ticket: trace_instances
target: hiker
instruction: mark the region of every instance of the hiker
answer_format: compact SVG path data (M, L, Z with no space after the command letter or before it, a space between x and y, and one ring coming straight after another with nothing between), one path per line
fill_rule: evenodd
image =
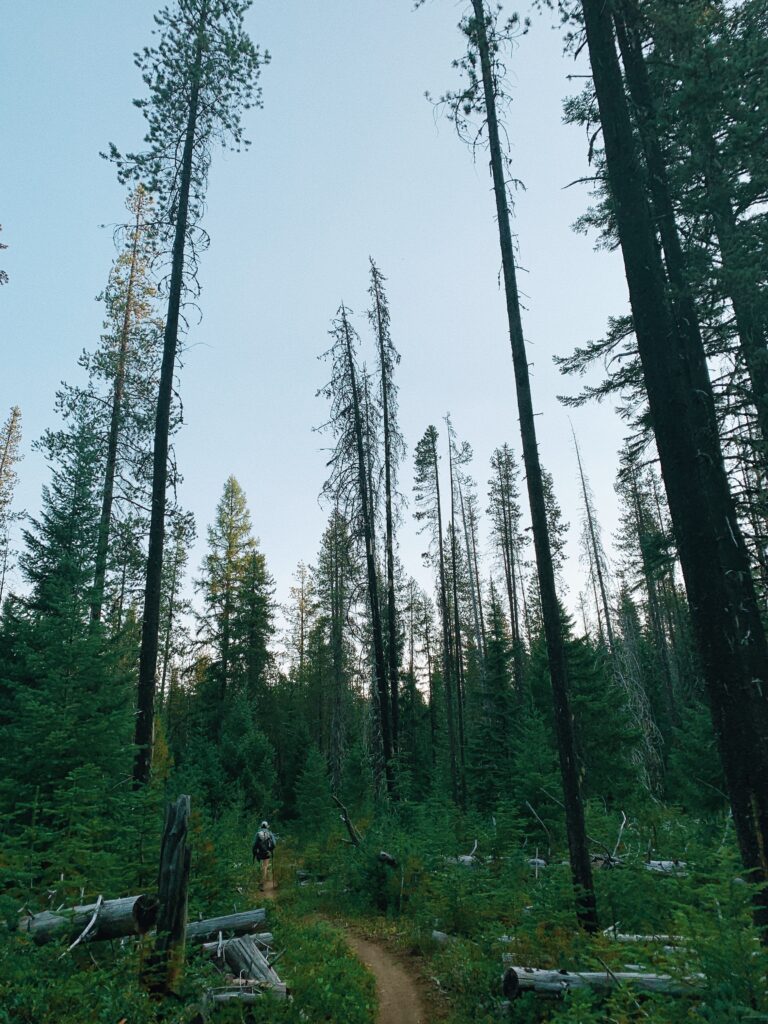
M265 888L268 873L276 843L276 837L270 829L267 821L262 821L255 835L252 849L253 861L258 860L261 864L261 875L260 890ZM273 877L273 888L274 886L274 875Z

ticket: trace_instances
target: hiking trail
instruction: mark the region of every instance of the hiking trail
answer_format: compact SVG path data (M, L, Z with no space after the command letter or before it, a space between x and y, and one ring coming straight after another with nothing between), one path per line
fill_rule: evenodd
M349 946L375 977L378 1001L377 1024L426 1024L426 1018L416 984L397 960L380 945L358 936L348 931L345 938Z

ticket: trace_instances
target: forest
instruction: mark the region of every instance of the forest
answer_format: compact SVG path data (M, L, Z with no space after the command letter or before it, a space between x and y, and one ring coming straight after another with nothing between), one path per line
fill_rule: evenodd
M258 143L271 69L291 53L272 53L249 30L256 11L268 35L270 6L247 0L167 0L134 56L135 108L144 139L134 152L107 137L91 166L117 183L123 204L100 215L117 226L98 301L101 326L47 402L50 426L29 438L12 374L3 373L0 458L0 1024L269 1022L599 1024L738 1024L768 1016L768 0L532 0L519 13L495 0L418 0L400 5L397 20L437 17L453 30L454 58L428 101L461 158L474 168L495 242L490 275L504 330L490 341L506 355L512 431L476 396L476 419L431 411L440 376L418 382L419 434L404 429L405 366L419 354L399 336L397 267L371 256L323 302L328 313L294 359L318 361L323 385L284 396L284 418L308 405L316 428L304 441L324 473L318 494L305 487L302 503L322 509L322 535L296 529L291 537L293 576L278 580L236 458L221 450L217 491L204 493L205 522L185 506L185 372L206 314L205 264L227 245L208 236L209 188L220 164L267 160ZM561 441L577 487L566 492L541 443L545 352L530 345L517 156L539 142L514 129L515 70L540 19L557 32L558 47L588 73L571 75L561 114L582 145L576 229L599 254L614 254L623 276L619 306L599 309L603 335L554 345L562 404L579 421ZM621 435L613 484L618 528L606 529L588 426L601 402L615 409ZM0 306L21 282L11 258L26 242L6 216L0 266ZM41 460L47 474L35 507L23 509L19 494L28 454ZM277 835L273 855L259 862L253 835L261 826ZM285 275L311 274L311 254L300 251ZM472 447L482 429L495 439L487 462ZM211 389L210 418L238 399ZM441 372L462 380L461 358L448 351ZM131 65L131 52L115 37L110 59ZM279 481L261 480L267 500L280 504ZM418 297L424 308L449 301L438 291ZM256 432L247 445L257 452L275 442ZM476 302L470 275L459 302ZM333 140L341 162L351 137Z

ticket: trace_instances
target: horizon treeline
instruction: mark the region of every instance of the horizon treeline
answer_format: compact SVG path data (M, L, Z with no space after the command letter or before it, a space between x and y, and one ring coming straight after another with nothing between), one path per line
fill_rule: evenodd
M557 482L539 461L510 221L505 62L524 26L479 0L472 0L460 25L467 52L454 63L461 84L441 99L460 136L488 149L490 171L498 226L521 439L500 436L487 467L476 464L469 429L446 413L409 449L400 430L396 317L390 317L386 277L372 257L365 316L339 305L317 347L328 375L317 397L319 430L329 443L322 503L328 518L317 551L298 551L293 585L283 608L237 476L223 480L199 567L187 563L197 524L178 502L173 438L183 425L177 364L185 303L195 299L212 144L243 148L241 113L260 104L259 73L268 59L244 32L245 0L178 0L159 15L160 43L136 56L149 96L136 102L148 122L144 152L124 156L111 146L128 213L102 295L104 333L79 359L85 383L62 387L54 398L59 425L34 442L51 467L38 514L24 517L20 553L12 550L13 496L21 445L21 412L13 407L0 432L0 809L10 840L10 871L44 883L53 846L66 844L54 867L82 877L88 858L103 857L119 886L132 852L149 865L147 807L172 790L194 793L204 816L250 825L255 816L280 816L308 835L325 821L328 792L361 813L416 801L515 822L515 836L544 851L568 843L580 924L598 928L584 818L592 801L611 811L667 803L696 818L730 812L746 875L755 885L755 922L768 925L768 672L768 486L767 128L768 1L588 0L558 4L569 49L587 48L593 73L564 111L588 133L592 204L577 226L623 255L631 309L609 318L605 336L557 358L563 374L578 377L599 360L606 379L563 401L571 406L611 397L627 429L615 484L621 514L614 558L609 558L588 476L589 452L573 438L579 507L560 508ZM565 609L562 573L568 520L577 528L583 576L576 618ZM424 590L401 558L397 535L411 516L420 532L433 585ZM8 590L8 572L16 560L25 586ZM400 484L405 464L414 467L410 494Z

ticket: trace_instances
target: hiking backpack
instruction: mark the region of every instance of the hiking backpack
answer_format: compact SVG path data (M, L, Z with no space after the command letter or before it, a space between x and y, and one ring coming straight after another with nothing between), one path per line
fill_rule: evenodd
M272 832L267 829L259 829L255 836L253 846L253 855L255 859L262 860L268 859L274 850L275 846L275 838Z

